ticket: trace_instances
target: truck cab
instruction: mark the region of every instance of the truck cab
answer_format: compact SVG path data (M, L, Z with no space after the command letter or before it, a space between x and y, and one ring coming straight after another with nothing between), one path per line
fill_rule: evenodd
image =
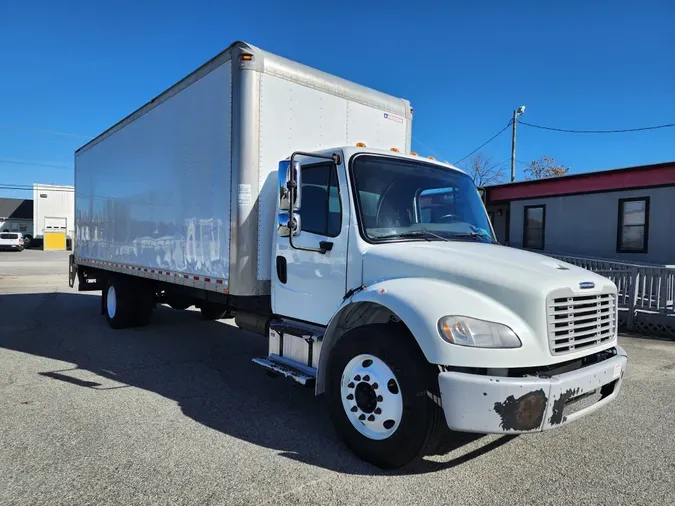
M364 458L382 467L399 467L431 449L445 429L483 433L523 433L550 429L590 413L617 397L627 360L617 341L617 291L611 280L548 257L498 245L478 190L469 176L449 164L394 151L371 150L362 145L325 150L315 153L298 152L279 164L277 214L272 263L271 301L274 317L269 328L269 356L256 362L304 383L316 380L316 393L326 393L335 426L350 447ZM573 403L586 399L581 409Z

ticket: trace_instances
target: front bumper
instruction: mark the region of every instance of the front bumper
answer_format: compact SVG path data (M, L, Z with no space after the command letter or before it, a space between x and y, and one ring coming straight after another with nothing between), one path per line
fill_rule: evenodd
M448 427L457 431L481 433L521 433L547 430L580 418L598 409L615 399L619 392L627 361L626 351L617 346L617 355L604 361L573 371L548 377L524 377L520 378L487 376L457 372L444 372L439 374L439 384L443 409ZM599 393L600 400L572 413L568 408L573 402L588 396L594 392Z

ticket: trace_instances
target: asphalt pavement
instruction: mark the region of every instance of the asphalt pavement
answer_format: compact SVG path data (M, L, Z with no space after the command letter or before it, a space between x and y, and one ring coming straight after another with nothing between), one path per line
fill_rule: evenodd
M626 504L675 505L675 341L622 336L619 343L628 351L629 363L620 397L609 406L577 422L545 433L516 437L465 437L447 454L430 457L411 468L386 473L354 457L335 435L323 399L290 381L266 375L251 359L266 355L265 339L236 329L228 321L202 322L198 312L158 308L148 328L111 331L100 312L100 293L80 293L67 287L67 253L26 250L20 253L0 253L0 505L13 505L290 504L471 504L576 504Z

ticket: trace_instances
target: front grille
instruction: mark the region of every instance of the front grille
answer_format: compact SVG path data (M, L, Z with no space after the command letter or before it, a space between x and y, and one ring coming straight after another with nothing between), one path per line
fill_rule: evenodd
M574 352L584 348L589 348L611 340L615 337L617 312L616 305L616 295L612 293L565 297L556 295L549 296L547 307L548 336L551 354L558 355Z

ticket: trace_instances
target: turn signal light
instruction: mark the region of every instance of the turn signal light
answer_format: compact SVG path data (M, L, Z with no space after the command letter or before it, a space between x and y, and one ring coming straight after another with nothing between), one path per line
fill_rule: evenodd
M416 152L411 151L409 154L412 156L418 156L418 153Z
M253 57L252 55L248 54L242 54L240 59L243 61L252 61Z
M398 153L399 151L399 149L394 147L389 149L391 150L390 151Z
M428 156L427 159L432 160L436 161L434 160L436 160L435 157L431 156Z
M357 144L356 142L356 147L365 148L366 146L366 144L362 142L358 142Z

